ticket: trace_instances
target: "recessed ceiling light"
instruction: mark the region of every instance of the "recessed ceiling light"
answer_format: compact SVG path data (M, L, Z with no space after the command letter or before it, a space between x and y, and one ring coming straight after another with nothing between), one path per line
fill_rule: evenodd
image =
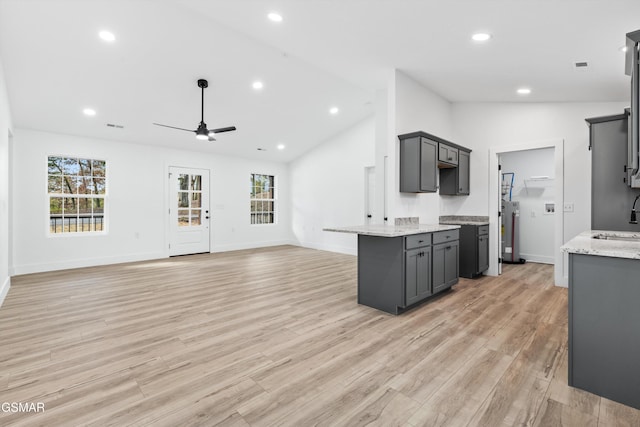
M628 49L626 45L621 47L620 46L619 51L623 52L627 52Z
M339 110L338 107L332 107L329 109L329 113L333 115L334 115L338 114Z
M96 115L96 111L93 109L89 108L85 108L84 107L83 112L86 116L94 116Z
M531 93L531 89L527 88L520 88L516 90L519 95L527 95Z
M278 144L277 147L278 150L283 150L285 147L285 145L283 144Z
M106 31L100 31L99 33L99 37L103 40L108 42L112 42L115 41L115 36L114 34L110 32L105 30Z
M283 16L276 12L272 12L267 15L268 19L274 22L282 22L283 20Z
M492 37L490 34L486 33L476 33L471 36L472 40L480 42L487 41Z
M262 89L264 85L263 84L261 81L254 81L252 85L253 89L258 90Z

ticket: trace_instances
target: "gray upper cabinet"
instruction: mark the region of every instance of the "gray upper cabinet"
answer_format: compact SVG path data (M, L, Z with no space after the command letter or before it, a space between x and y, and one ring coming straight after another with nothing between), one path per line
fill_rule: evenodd
M470 195L470 151L459 149L458 166L454 168L446 168L440 169L440 194L445 195Z
M439 170L440 184L440 194L447 195L468 195L470 191L469 180L469 174L470 154L471 150L422 131L397 136L400 141L400 192L420 193L425 192L436 192L438 188L437 178Z
M412 134L412 136L406 138L400 137L400 191L416 193L425 192L437 192L437 157L438 143L423 136Z
M438 161L439 167L454 167L458 165L458 160L459 152L458 148L453 147L449 145L443 143L439 143L438 157Z

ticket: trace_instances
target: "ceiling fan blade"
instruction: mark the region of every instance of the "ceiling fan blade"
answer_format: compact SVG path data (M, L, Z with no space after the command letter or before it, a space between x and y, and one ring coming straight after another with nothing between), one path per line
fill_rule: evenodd
M186 131L191 132L196 132L193 130L182 128L171 126L155 123L152 124L156 125L169 128Z
M235 131L237 127L233 126L229 126L231 127L227 127L209 130L209 133L219 133L231 131Z

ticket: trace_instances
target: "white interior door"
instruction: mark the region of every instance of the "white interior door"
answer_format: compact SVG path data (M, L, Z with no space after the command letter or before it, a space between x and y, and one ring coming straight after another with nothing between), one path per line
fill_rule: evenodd
M375 196L376 192L375 187L376 178L375 171L375 167L374 166L370 167L365 167L365 224L370 224L374 221L375 215L374 211L375 209Z
M169 215L169 256L210 252L209 212L209 170L177 167L169 167L169 198L170 202Z

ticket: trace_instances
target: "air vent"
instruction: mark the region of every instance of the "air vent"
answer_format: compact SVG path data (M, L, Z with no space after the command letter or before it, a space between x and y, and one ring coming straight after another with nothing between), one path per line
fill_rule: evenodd
M258 151L267 151L267 149L263 148L257 148Z
M592 66L588 61L580 60L580 61L576 60L571 63L573 70L577 72L588 72L592 71Z
M108 127L120 129L123 129L124 127L123 125L119 125L110 123L107 123L106 126Z

